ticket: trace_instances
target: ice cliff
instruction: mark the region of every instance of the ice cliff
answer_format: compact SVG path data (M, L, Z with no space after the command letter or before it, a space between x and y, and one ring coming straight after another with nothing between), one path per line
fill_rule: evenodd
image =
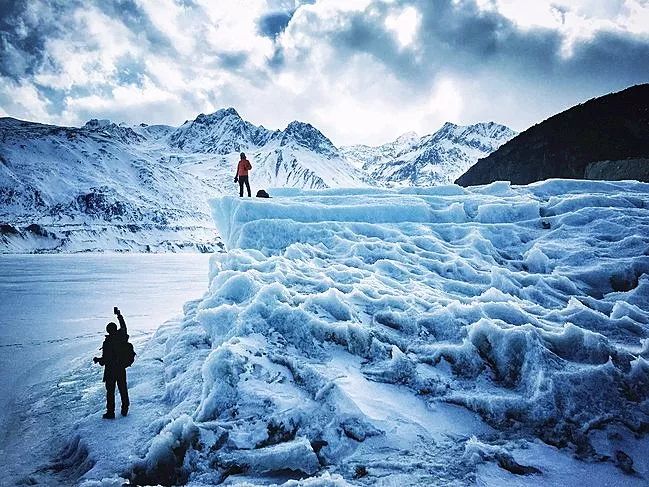
M197 485L225 482L280 483L309 478L307 485L373 484L390 481L400 485L464 485L480 480L481 485L553 485L573 483L576 477L595 486L608 482L641 485L649 478L647 430L649 426L649 184L554 180L517 188L504 183L466 189L455 186L389 191L360 189L278 193L270 200L224 197L211 200L213 216L228 252L212 256L209 293L186 306L185 321L163 327L152 341L149 356L163 364L165 414L157 420L153 433L140 447L141 457L127 473L139 483L186 483Z

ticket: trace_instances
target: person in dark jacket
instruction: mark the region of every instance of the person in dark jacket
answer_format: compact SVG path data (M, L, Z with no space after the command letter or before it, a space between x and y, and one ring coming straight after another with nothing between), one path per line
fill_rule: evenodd
M248 197L251 197L251 188L250 190L248 171L252 169L252 164L246 159L245 153L241 152L240 155L240 161L238 162L237 171L234 180L235 183L239 182L240 197L243 197L243 189L245 184L247 191Z
M124 345L128 342L128 337L126 323L119 309L115 306L114 311L120 324L119 330L114 322L108 323L106 327L107 334L102 346L102 356L93 358L94 363L98 363L104 367L103 381L106 388L106 412L103 416L104 419L115 419L115 386L117 385L120 394L121 402L121 412L122 416L127 416L129 407L129 400L126 375L126 367L124 366L120 352L124 349Z

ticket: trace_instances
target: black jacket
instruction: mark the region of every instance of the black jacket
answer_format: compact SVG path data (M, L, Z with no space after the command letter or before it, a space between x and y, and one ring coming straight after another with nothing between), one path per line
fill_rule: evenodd
M120 349L128 340L127 327L123 317L121 314L117 316L120 326L116 333L106 335L102 347L102 355L99 359L99 364L104 366L103 382L108 379L116 378L120 373L124 373L125 368L120 362Z

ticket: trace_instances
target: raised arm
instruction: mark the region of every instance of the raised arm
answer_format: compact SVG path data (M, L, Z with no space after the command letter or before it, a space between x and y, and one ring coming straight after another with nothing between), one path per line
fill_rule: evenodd
M120 325L119 330L118 330L120 334L126 335L127 333L127 329L125 321L122 315L120 310L116 307L115 309L115 313L118 319Z

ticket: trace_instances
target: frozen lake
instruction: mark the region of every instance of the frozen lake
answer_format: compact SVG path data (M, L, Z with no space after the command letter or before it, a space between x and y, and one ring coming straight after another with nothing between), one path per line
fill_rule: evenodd
M71 360L87 354L89 360L101 345L107 321L114 321L113 306L119 306L126 319L129 333L134 341L142 341L168 319L181 314L184 302L201 297L208 287L208 254L73 254L69 255L0 255L0 391L0 429L7 432L0 440L0 453L10 468L20 467L10 460L13 441L23 433L19 414L30 401L34 391L59 380Z

